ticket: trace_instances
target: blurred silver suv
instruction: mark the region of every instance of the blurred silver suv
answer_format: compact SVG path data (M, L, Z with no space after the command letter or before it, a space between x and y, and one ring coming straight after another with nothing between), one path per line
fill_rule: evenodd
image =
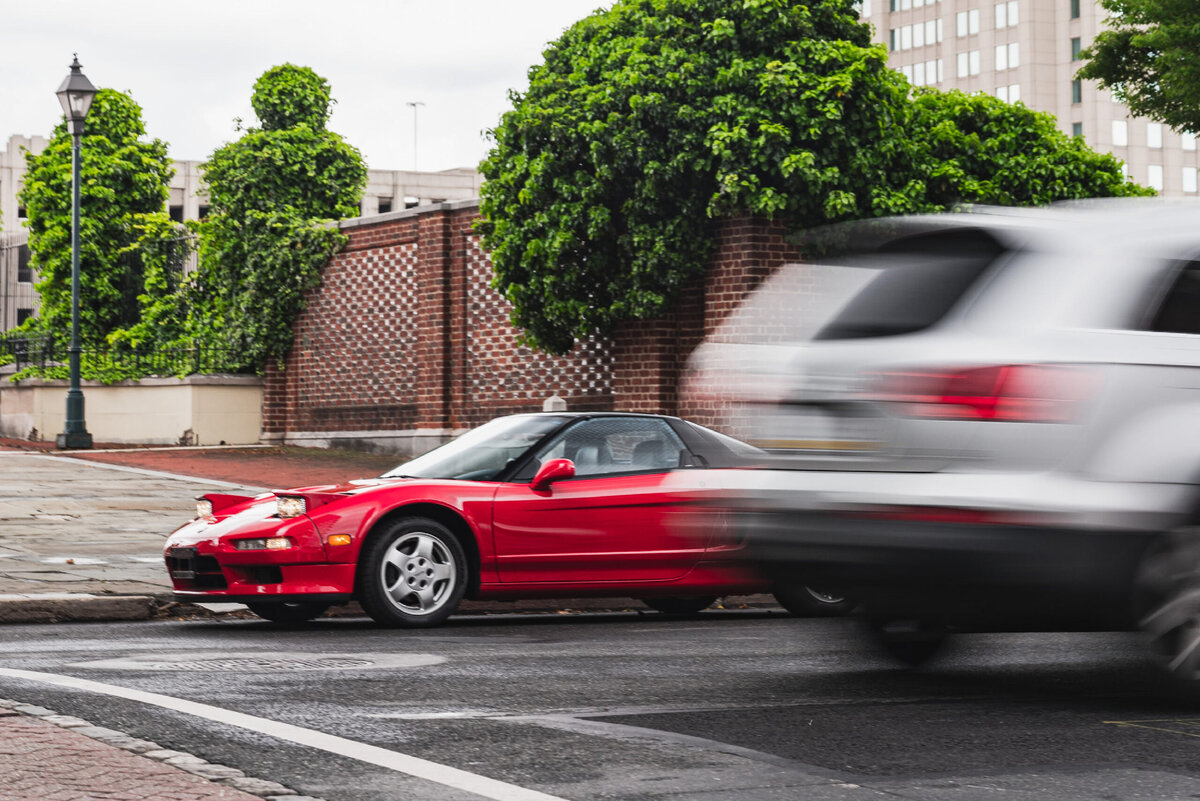
M837 588L860 598L876 636L895 656L914 664L930 656L953 630L1142 627L1167 666L1179 678L1200 679L1200 343L1200 204L1159 201L1122 201L909 218L838 230L835 236L856 251L833 268L856 277L832 283L851 290L821 298L820 324L802 340L786 336L788 303L764 302L770 283L725 328L723 341L702 348L694 390L720 395L721 379L737 387L728 426L774 455L766 469L743 474L740 517L757 560L779 583ZM821 294L811 282L801 285L809 302ZM740 340L732 328L756 333Z

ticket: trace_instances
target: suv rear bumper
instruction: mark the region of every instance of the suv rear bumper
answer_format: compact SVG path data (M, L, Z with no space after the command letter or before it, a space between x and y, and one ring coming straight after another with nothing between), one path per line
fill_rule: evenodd
M1180 485L1112 485L1043 476L960 474L898 474L761 471L755 491L744 490L734 502L738 528L747 538L747 554L772 580L785 584L813 584L860 597L871 614L933 617L966 625L1024 628L1045 625L1125 626L1130 625L1134 577L1143 552L1154 537L1181 522L1194 489Z

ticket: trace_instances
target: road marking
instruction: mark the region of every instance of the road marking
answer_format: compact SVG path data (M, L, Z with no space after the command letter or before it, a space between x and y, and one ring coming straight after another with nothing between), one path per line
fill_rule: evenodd
M499 801L566 801L564 799L402 753L285 723L187 700L59 674L0 668L0 676L36 682L123 698L259 733L360 761Z
M1115 725L1121 728L1134 728L1176 734L1193 737L1200 737L1200 720L1193 718L1187 719L1138 720L1134 721L1103 721L1107 724ZM1171 728L1172 725L1179 728Z

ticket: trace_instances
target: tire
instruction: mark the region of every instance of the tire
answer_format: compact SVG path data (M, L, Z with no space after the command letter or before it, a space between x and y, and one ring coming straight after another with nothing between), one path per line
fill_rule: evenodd
M695 615L707 608L717 600L716 596L678 596L676 597L654 597L640 599L645 605L665 615L678 616L690 616Z
M1200 687L1200 527L1187 527L1171 532L1148 550L1139 565L1135 578L1134 601L1139 627L1148 637L1152 654L1170 677L1189 687Z
M441 624L455 611L467 588L468 578L467 562L461 543L449 529L434 520L414 517L396 521L388 525L368 542L360 556L356 579L359 602L370 617L383 626L401 628L433 627Z
M857 606L857 602L843 595L807 585L791 587L778 586L773 589L773 594L778 603L792 615L803 617L834 617L847 615Z
M943 625L921 620L873 617L867 619L867 631L878 648L888 657L906 667L916 668L933 658L945 645L950 631Z
M247 604L248 609L256 615L266 620L281 624L299 624L308 622L322 615L331 605L327 603L313 602L284 603L276 602L253 602Z

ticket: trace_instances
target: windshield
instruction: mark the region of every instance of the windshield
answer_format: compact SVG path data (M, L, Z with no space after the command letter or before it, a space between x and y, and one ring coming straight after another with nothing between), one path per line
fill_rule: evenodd
M518 459L547 434L562 424L566 418L553 415L519 415L496 419L389 471L383 477L404 477L487 481L496 479L512 462Z

